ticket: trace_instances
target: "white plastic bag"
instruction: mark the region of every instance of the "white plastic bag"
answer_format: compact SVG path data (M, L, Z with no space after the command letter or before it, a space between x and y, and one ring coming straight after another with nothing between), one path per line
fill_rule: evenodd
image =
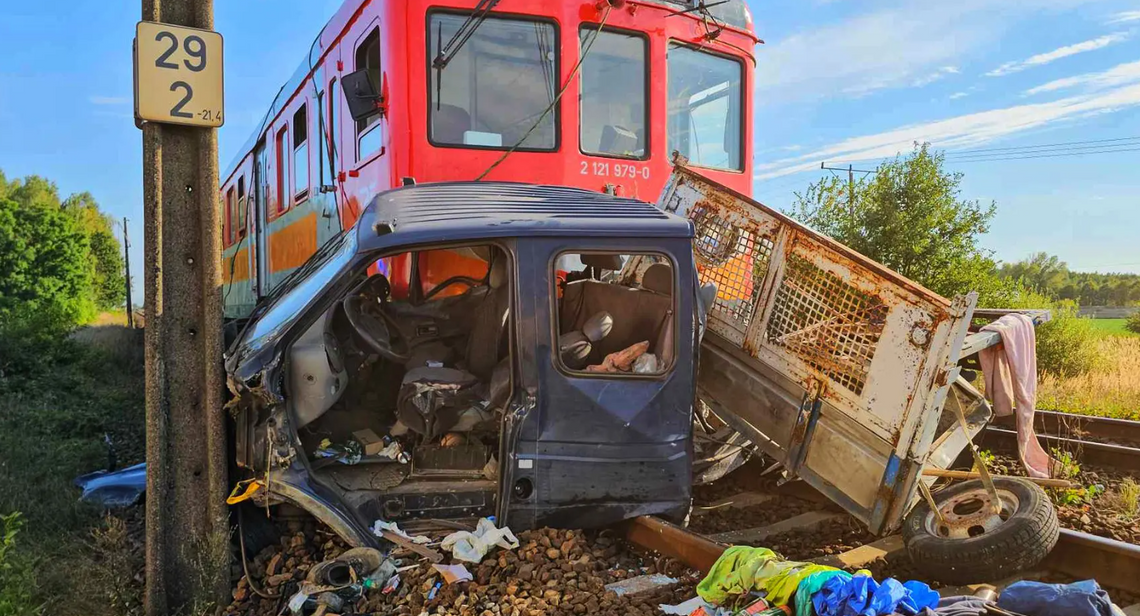
M451 534L444 538L440 545L445 550L449 550L455 559L478 564L494 546L506 549L516 549L520 546L518 539L508 527L496 528L493 522L486 518L480 519L474 532L460 531Z

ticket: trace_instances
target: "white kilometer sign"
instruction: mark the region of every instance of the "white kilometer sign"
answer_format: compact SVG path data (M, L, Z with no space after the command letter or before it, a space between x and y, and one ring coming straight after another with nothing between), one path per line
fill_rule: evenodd
M223 57L223 40L221 35L211 31L153 22L138 22L134 44L135 106L136 118L146 121L204 127L221 127L224 118Z

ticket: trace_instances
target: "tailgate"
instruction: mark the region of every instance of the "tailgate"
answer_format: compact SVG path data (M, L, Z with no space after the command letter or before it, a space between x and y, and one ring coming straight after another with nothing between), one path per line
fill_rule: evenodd
M976 297L972 294L949 301L866 257L678 164L657 206L692 220L695 228L694 251L701 284L716 283L717 295L708 315L708 329L702 345L698 385L700 396L719 416L796 474L879 533L896 529L917 489L916 480L927 457Z

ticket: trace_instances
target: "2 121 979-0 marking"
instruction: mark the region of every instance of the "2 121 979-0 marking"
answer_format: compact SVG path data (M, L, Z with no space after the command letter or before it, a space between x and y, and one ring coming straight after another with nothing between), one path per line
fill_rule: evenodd
M625 163L600 161L580 161L580 174L585 175L648 180L650 176L649 166Z

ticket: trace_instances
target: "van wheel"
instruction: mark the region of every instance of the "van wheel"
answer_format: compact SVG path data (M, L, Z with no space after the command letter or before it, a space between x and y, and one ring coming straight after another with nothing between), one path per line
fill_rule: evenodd
M941 522L924 499L918 503L904 521L903 536L907 551L915 567L932 578L948 584L968 584L1002 579L1039 564L1058 542L1059 524L1054 507L1041 487L1021 478L995 478L994 483L1001 505L1001 514L993 512L991 496L980 480L971 480L948 487L933 495L942 518Z

